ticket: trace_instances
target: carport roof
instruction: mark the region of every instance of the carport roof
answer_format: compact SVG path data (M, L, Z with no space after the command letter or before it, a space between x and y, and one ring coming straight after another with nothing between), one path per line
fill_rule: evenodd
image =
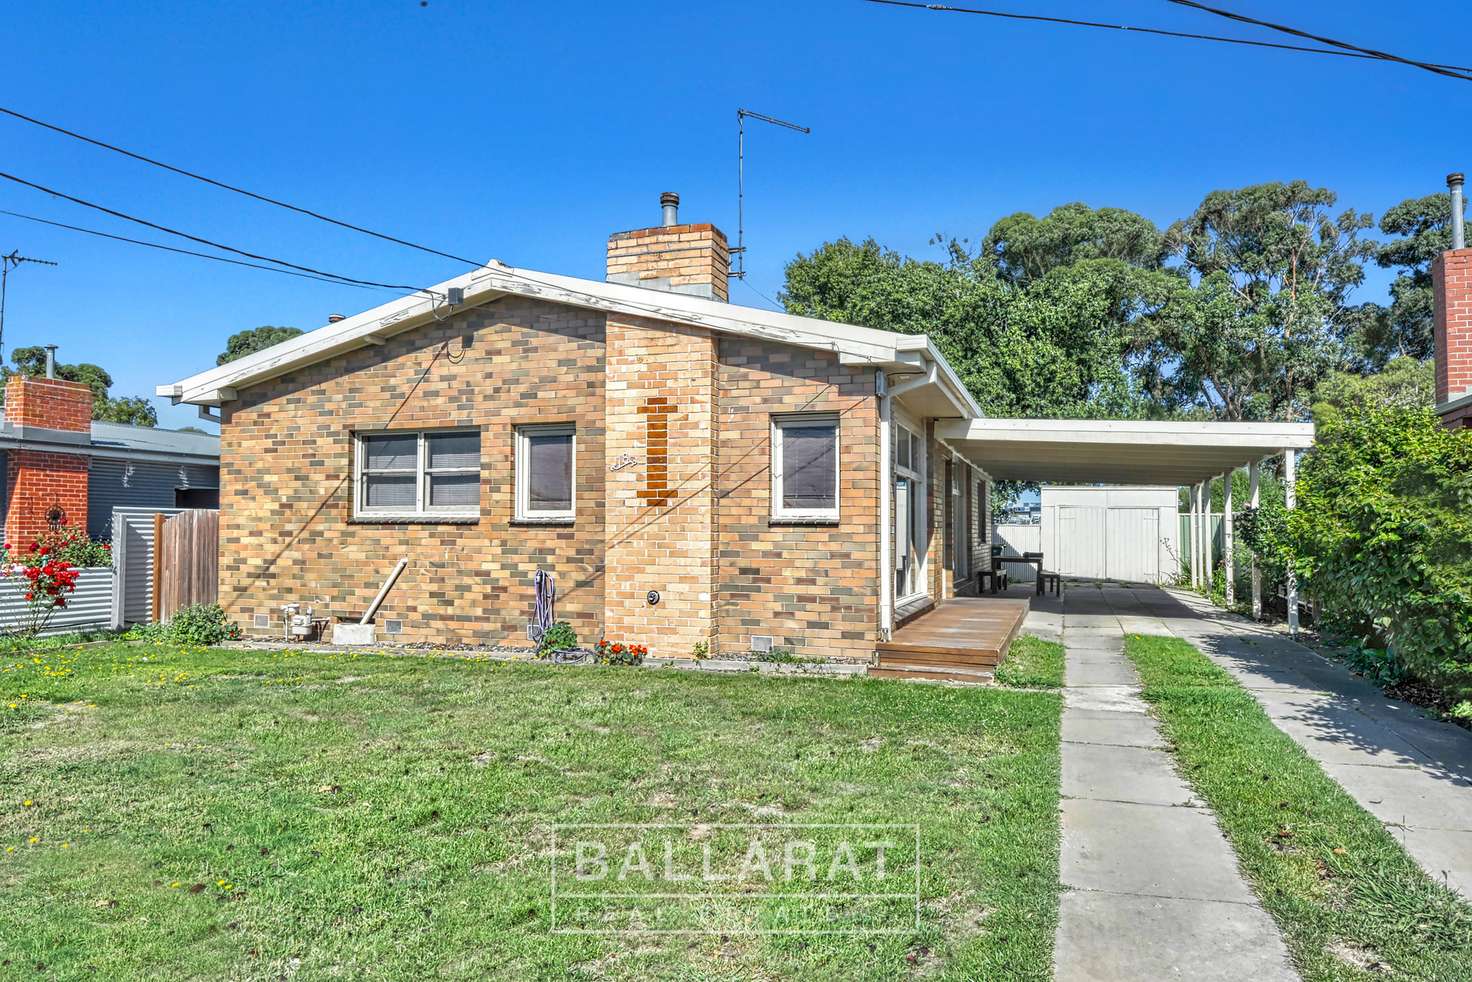
M1311 423L1271 423L1026 419L937 420L935 435L995 479L1070 483L1147 484L1187 486L1285 450L1311 447L1315 431Z

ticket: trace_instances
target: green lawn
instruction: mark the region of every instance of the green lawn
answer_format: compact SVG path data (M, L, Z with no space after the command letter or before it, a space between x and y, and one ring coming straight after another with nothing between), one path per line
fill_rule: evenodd
M1065 650L1063 645L1028 635L1024 635L1016 639L995 672L996 681L1004 686L1022 688L1062 688Z
M558 668L461 659L173 649L117 644L0 657L0 977L44 970L49 977L343 977L890 978L1047 978L1057 907L1059 699L1056 693L618 668ZM921 926L879 936L786 934L570 935L550 932L551 823L916 823L920 826ZM776 898L742 903L763 924L802 922L802 901ZM722 917L739 905L734 897L708 903ZM718 860L733 847L716 834Z
M1259 898L1274 917L1305 980L1366 978L1374 975L1415 980L1465 980L1472 977L1472 908L1424 874L1377 819L1365 811L1267 717L1251 694L1188 643L1174 638L1129 636L1126 650L1140 673L1145 698L1151 705L1188 781L1215 812Z

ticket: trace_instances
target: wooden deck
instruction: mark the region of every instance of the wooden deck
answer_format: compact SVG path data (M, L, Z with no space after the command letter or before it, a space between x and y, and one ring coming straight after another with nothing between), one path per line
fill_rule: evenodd
M897 629L890 641L876 644L878 664L868 670L871 676L978 682L990 681L995 667L1006 654L1021 628L1029 609L1028 600L981 597L963 597L945 601Z

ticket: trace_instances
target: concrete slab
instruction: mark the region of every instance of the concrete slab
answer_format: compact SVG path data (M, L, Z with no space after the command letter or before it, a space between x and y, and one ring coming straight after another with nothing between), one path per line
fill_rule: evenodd
M1065 713L1071 709L1122 712L1147 713L1147 707L1134 686L1094 686L1063 689ZM1068 670L1066 666L1065 677Z
M1057 982L1118 982L1122 980L1190 979L1205 982L1241 982L1249 979L1264 982L1289 982L1297 979L1271 917L1254 905L1070 891L1060 897L1060 920L1054 958L1054 975Z
M1472 831L1410 828L1391 830L1413 856L1417 857L1421 864L1434 879L1467 896L1472 896Z
M1163 748L1167 745L1150 717L1140 713L1069 709L1062 717L1062 740L1071 743L1091 743L1114 746Z
M1138 678L1132 666L1124 661L1121 656L1116 655L1111 658L1092 658L1068 659L1065 669L1065 678L1068 686L1125 686L1138 684Z
M1472 784L1463 780L1445 781L1437 780L1418 768L1322 762L1323 769L1369 811L1385 823L1427 829L1472 831L1472 808L1468 807ZM1444 868L1427 864L1426 869Z
M1193 794L1176 773L1167 752L1156 748L1080 743L1071 745L1062 756L1061 792L1066 797L1161 805L1199 805Z
M1249 904L1255 901L1237 869L1236 859L1208 810L1077 798L1062 801L1062 844L1059 875L1066 887L1178 899L1213 900Z

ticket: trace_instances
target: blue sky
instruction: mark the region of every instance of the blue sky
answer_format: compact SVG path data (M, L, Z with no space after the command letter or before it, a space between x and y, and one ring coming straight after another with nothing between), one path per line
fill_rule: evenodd
M459 254L601 279L607 233L656 223L660 191L679 191L684 220L715 222L735 238L735 109L740 105L809 124L811 137L752 124L748 134L747 235L751 289L735 285L732 300L761 306L780 289L784 262L830 238L871 236L910 254L931 254L935 232L978 239L999 216L1074 200L1130 208L1164 224L1187 213L1210 189L1298 177L1339 191L1341 205L1379 213L1402 198L1439 191L1448 170L1472 167L1464 126L1472 85L1383 64L873 6L853 0L561 3L397 0L377 3L21 4L7 8L0 46L7 81L0 103L191 169ZM0 216L0 248L61 261L59 269L27 267L12 275L4 345L59 343L63 361L95 361L113 372L116 395L137 395L211 365L229 333L262 324L321 327L329 313L364 310L391 295L279 276L109 243ZM462 271L454 263L347 232L198 184L10 119L0 118L0 170L240 247L363 278L429 284ZM1220 0L1234 9L1437 62L1468 62L1458 3ZM1253 37L1255 32L1156 0L978 0L977 5ZM0 187L0 207L141 238L168 238L7 183ZM159 403L161 425L197 424L192 408ZM1383 296L1386 277L1375 274L1363 298Z

